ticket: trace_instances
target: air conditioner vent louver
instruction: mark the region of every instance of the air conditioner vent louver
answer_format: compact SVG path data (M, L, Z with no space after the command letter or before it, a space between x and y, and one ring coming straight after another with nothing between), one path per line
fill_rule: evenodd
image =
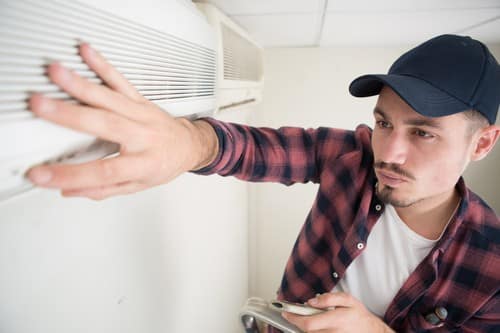
M222 37L224 64L224 80L260 81L262 76L261 50L247 40L243 38L236 32L223 23L221 23Z
M97 49L147 98L158 103L173 101L189 101L215 95L216 67L215 51L174 36L121 18L112 14L72 1L24 1L2 1L0 27L0 116L31 116L27 109L27 99L32 92L43 92L48 96L71 100L70 96L62 92L44 76L45 66L52 61L59 61L79 74L95 82L101 82L82 61L78 54L77 47L82 40L88 42Z
M101 80L91 71L78 54L78 45L83 41L88 42L96 49L132 83L142 95L173 116L186 116L192 118L214 114L216 107L216 88L218 77L217 57L219 53L216 34L193 4L186 0L155 1L154 6L147 5L144 0L131 0L123 4L118 0L88 0L84 2L56 0L0 0L0 203L32 188L32 184L25 179L24 175L31 166L42 163L81 163L106 157L117 152L120 146L116 143L106 141L106 134L99 138L59 126L36 117L26 108L31 93L37 92L72 103L78 102L49 80L46 74L46 67L49 63L57 61L94 83L102 84Z

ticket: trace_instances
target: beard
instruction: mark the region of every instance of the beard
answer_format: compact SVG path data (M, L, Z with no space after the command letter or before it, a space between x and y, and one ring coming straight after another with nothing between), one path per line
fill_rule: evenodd
M376 194L379 199L386 204L390 204L395 207L405 208L410 206L416 203L421 201L423 199L415 199L411 198L401 199L396 198L394 192L396 191L393 187L386 185L380 185L380 183L377 183L376 190ZM410 180L414 180L416 179L414 175L401 167L400 165L391 163L387 163L382 161L376 161L374 164L374 169L387 170L402 176Z
M394 188L386 185L380 186L380 184L377 184L376 189L376 194L379 199L385 204L389 204L395 207L404 208L409 207L421 201L423 199L412 199L414 198L400 199L396 198L394 192Z

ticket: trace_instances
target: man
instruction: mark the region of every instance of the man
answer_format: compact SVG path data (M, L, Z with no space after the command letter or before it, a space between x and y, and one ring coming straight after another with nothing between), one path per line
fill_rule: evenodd
M183 118L174 119L138 94L132 86L86 44L80 48L83 59L106 82L108 87L92 84L57 64L49 66L49 77L64 90L88 106L70 104L35 95L29 100L32 111L44 119L121 144L119 157L72 166L68 165L40 166L29 171L28 176L34 183L45 187L61 189L64 196L83 196L100 199L119 194L130 193L167 182L185 171L194 170L201 174L232 175L248 181L273 181L288 184L311 181L319 184L318 194L289 259L278 296L294 302L307 302L311 306L326 309L324 313L311 316L284 314L285 318L307 332L447 331L492 332L500 326L500 225L495 212L465 186L461 175L469 163L484 158L494 146L500 134L500 128L495 124L500 98L500 71L498 63L483 44L468 37L444 35L432 39L406 53L395 62L387 75L366 75L353 81L349 89L354 96L380 95L374 110L375 125L373 130L363 125L352 131L324 128L313 130L285 127L277 130L224 123L209 118L191 122Z

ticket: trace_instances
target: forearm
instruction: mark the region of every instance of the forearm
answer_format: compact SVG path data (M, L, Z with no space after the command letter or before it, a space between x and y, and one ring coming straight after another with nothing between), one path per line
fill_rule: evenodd
M214 159L209 167L195 172L206 175L216 173L222 176L233 176L242 180L257 182L278 182L288 185L298 182L316 181L320 167L317 163L316 154L317 150L316 139L318 133L314 130L306 130L301 128L285 127L278 129L259 127L253 127L248 125L223 122L207 117L206 122L214 129L219 147L212 151Z

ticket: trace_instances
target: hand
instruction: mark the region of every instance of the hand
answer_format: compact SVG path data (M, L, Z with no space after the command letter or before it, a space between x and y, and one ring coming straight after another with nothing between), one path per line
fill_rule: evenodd
M283 313L283 317L303 331L309 333L328 333L353 332L357 333L368 332L393 332L382 320L367 310L365 306L357 299L346 293L336 292L332 293L325 293L309 300L307 304L312 307L324 309L332 308L332 309L320 314L309 316L303 316L285 312Z
M27 176L34 184L44 187L61 189L64 196L82 196L94 199L102 199L113 195L131 193L170 181L185 171L196 169L208 164L217 153L216 135L210 125L203 121L191 122L183 118L174 118L154 104L141 96L131 84L99 54L87 44L81 44L80 54L89 67L105 82L107 86L92 83L57 63L51 64L48 68L48 76L53 82L70 95L84 104L73 104L36 94L31 97L29 102L30 108L38 117L75 130L85 132L105 140L120 144L119 156L85 163L78 165L47 165L34 167L28 171Z

